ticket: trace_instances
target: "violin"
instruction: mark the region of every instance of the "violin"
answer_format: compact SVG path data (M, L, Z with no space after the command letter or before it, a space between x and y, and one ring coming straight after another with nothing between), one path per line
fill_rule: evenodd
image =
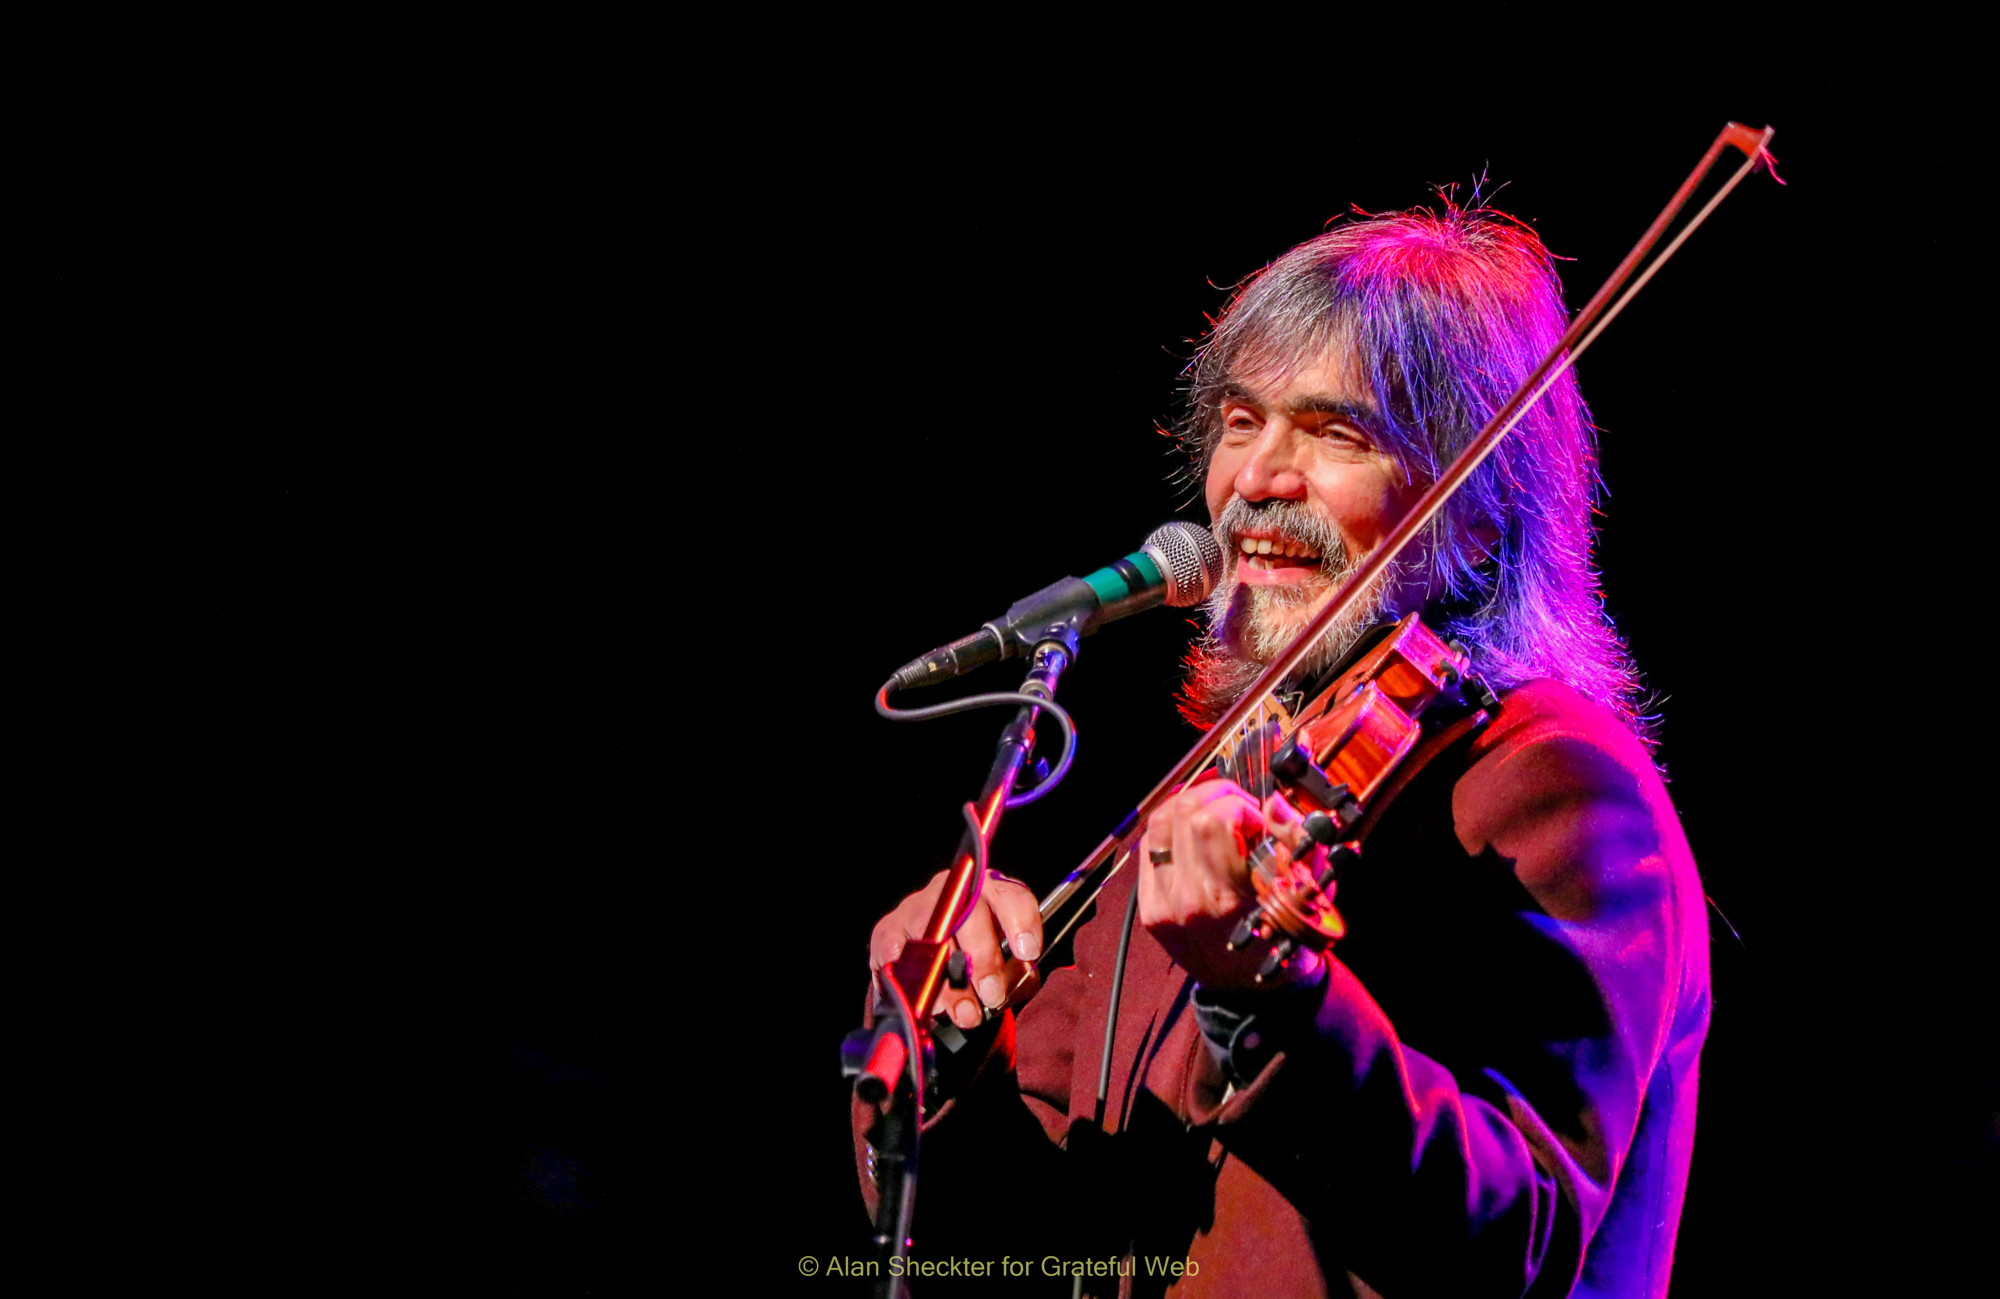
M1301 948L1324 952L1345 930L1331 896L1340 872L1360 857L1362 839L1389 800L1438 752L1490 719L1498 699L1473 670L1470 652L1461 644L1445 641L1412 614L1367 634L1332 680L1293 710L1275 692L1257 698L1255 707L1215 744L1213 758L1189 783L1217 777L1231 780L1260 801L1278 793L1302 814L1307 847L1295 854L1274 836L1264 835L1246 855L1257 903L1231 934L1230 948L1268 942L1269 950L1256 976L1261 982L1289 964ZM1051 952L1077 926L1105 884L1138 850L1133 838L1107 863L1086 862L1043 900L1044 951ZM1009 962L1010 1005L1024 1001L1039 983L1027 962Z

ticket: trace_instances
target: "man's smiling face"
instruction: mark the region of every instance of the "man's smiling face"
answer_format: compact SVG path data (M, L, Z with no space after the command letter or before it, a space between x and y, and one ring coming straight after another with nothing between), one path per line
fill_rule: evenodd
M1206 503L1231 567L1210 602L1215 634L1235 652L1263 663L1276 656L1329 600L1353 565L1381 542L1421 493L1400 466L1380 449L1372 430L1379 426L1371 394L1347 348L1338 346L1288 375L1260 377L1246 369L1234 374L1220 409L1220 435L1205 476ZM1380 597L1363 601L1329 642L1351 642L1380 609Z

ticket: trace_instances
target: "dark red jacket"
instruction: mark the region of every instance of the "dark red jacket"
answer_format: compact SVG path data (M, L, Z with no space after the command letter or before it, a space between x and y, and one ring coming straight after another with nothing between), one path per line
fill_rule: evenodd
M1336 899L1348 926L1315 1012L1306 1004L1259 1075L1232 1091L1197 1027L1190 981L1141 927L1135 933L1126 973L1104 1141L1091 1132L1110 973L1133 870L1122 871L1076 938L1076 965L1059 971L1003 1032L984 1072L925 1128L917 1256L1064 1260L1132 1255L1120 1292L1201 1295L1664 1295L1694 1133L1696 1062L1710 1014L1704 896L1674 810L1645 751L1613 716L1560 685L1541 681L1508 693L1493 723L1432 761L1382 813ZM1157 1260L1186 1258L1182 1276L1160 1275Z

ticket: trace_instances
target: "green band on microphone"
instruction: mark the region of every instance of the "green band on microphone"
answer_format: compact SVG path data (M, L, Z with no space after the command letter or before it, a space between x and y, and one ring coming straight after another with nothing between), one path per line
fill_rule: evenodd
M1145 552L1134 552L1109 565L1086 575L1083 580L1095 591L1101 604L1108 606L1131 595L1160 584L1163 579L1155 562Z
M1112 567L1104 567L1085 575L1084 580L1097 594L1100 604L1108 605L1122 599L1130 592L1124 579Z

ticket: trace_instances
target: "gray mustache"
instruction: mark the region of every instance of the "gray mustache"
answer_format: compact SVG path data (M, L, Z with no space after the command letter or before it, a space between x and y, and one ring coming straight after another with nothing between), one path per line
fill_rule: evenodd
M1225 553L1234 553L1234 534L1253 528L1277 533L1287 540L1304 544L1325 558L1330 571L1345 567L1346 552L1338 534L1330 522L1320 517L1304 501L1276 500L1254 506L1241 497L1233 497L1214 523L1214 531Z

